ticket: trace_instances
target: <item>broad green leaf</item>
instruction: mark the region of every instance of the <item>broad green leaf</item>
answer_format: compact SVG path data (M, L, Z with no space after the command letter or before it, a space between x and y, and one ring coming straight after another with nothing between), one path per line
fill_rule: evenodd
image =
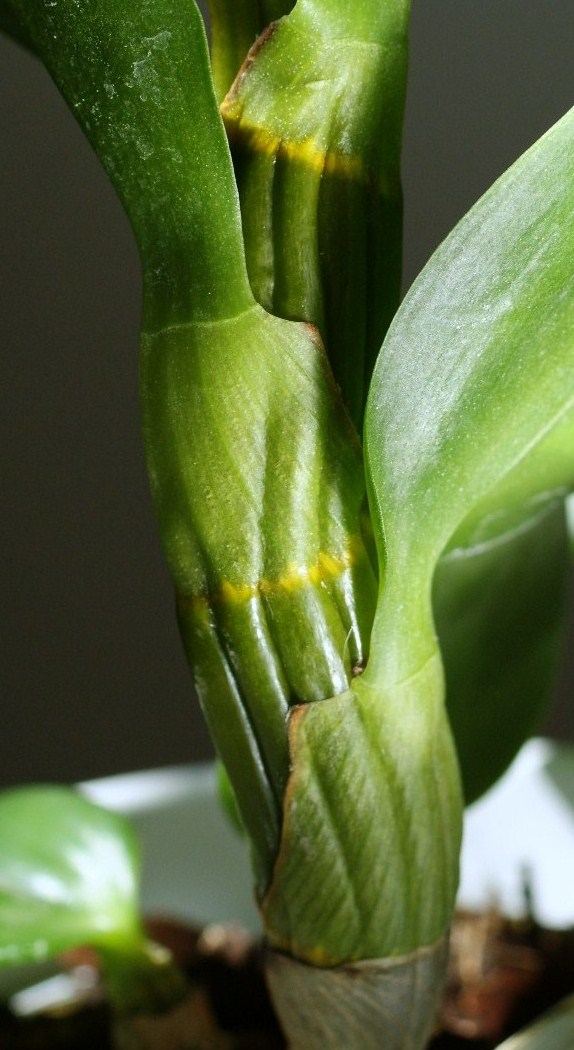
M537 1022L500 1044L497 1050L570 1050L574 1044L574 997L569 997L556 1008L546 1014Z
M7 966L44 960L66 949L84 944L124 952L143 942L138 910L139 874L140 861L138 845L130 825L121 818L98 807L69 788L34 786L10 790L0 795L0 966Z
M299 0L292 12L261 37L223 103L222 111L232 148L240 195L249 277L257 300L276 315L313 323L320 329L334 373L354 422L360 428L371 371L383 337L399 301L402 207L399 169L407 60L408 0L364 0L351 6L342 0Z
M72 789L56 786L29 786L0 793L0 967L42 962L66 950L87 944L98 951L110 1003L119 1014L162 1012L181 1000L187 990L187 983L174 964L169 953L146 940L139 913L140 851L133 829L126 820L95 805Z
M228 317L250 306L252 299L245 268L238 201L227 144L214 96L204 26L194 0L161 0L143 4L137 0L99 0L98 4L79 4L72 0L34 0L9 0L10 6L80 122L125 205L137 239L143 265L145 324L152 330L164 324Z
M570 112L499 180L440 247L409 293L389 332L375 370L366 420L366 455L375 527L386 568L376 617L368 676L372 682L402 681L414 675L437 652L431 607L431 582L439 556L449 542L452 549L487 542L535 516L542 507L570 489L574 478L574 262L570 232L574 215L574 112Z

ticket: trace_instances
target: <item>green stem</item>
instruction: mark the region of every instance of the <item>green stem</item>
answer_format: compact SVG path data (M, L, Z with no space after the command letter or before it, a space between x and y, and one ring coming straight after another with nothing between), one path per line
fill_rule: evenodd
M314 25L317 32L329 38L339 38L359 40L377 45L383 40L392 47L400 40L404 32L405 11L408 7L404 0L354 0L353 5L346 0L298 0L293 11L293 24Z

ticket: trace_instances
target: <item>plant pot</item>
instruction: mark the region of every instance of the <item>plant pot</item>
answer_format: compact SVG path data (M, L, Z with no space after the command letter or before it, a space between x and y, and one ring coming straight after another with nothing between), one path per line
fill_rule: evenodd
M482 912L495 907L499 913L518 919L530 906L539 924L557 929L574 926L574 747L534 739L525 746L506 775L486 796L470 807L466 814L459 903L462 908ZM253 898L247 845L229 824L218 801L214 766L205 764L121 775L81 784L80 789L94 801L130 817L140 833L143 849L143 905L145 913L172 917L195 926L228 923L239 924L256 936L261 929ZM5 974L0 992L5 998L40 974Z

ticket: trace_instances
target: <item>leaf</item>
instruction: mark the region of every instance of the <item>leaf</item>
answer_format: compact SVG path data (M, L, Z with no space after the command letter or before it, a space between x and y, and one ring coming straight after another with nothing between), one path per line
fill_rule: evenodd
M33 786L10 790L0 795L0 966L10 966L47 959L66 949L85 944L123 951L143 942L138 910L139 849L131 826L121 818L98 807L70 789L48 786Z
M253 304L245 267L238 200L227 143L214 96L204 25L194 0L159 0L143 4L137 0L101 0L96 4L78 4L73 0L34 0L9 0L10 6L82 126L123 201L138 241L144 273L144 314L147 327L154 330L161 325L231 316Z
M445 671L448 710L462 770L466 803L473 801L501 775L523 743L535 731L555 678L557 660L563 639L570 556L563 503L559 501L542 509L537 516L484 545L456 548L439 560L433 583L433 607Z
M497 1050L570 1050L574 1044L574 998L570 997L562 1002L558 1007L549 1012L534 1024L506 1040L499 1046Z
M435 254L408 295L389 332L374 373L366 419L366 457L374 525L386 569L375 621L368 677L371 682L396 682L412 676L437 652L431 607L431 582L441 551L487 543L529 520L571 488L574 478L574 267L570 231L574 213L574 114L572 110L505 174L462 221Z

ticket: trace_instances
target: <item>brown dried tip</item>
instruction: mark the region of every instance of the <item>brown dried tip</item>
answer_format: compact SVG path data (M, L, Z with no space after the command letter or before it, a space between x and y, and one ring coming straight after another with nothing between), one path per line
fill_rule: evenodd
M249 50L227 94L223 100L220 107L222 115L225 115L227 110L232 108L240 89L241 83L255 61L259 53L264 46L273 36L279 23L276 21L270 23L260 35Z

